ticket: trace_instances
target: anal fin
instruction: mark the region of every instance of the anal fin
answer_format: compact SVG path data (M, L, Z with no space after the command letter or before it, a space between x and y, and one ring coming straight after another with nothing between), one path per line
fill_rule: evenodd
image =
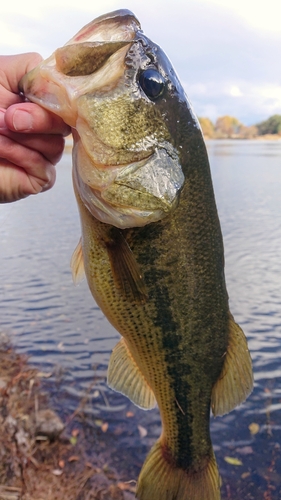
M156 404L154 393L147 383L144 377L133 358L126 344L125 340L122 337L113 350L110 358L108 370L108 377L107 384L113 389L129 397L133 403L144 409L152 409Z
M251 392L253 387L253 381L252 364L246 338L241 328L235 322L233 316L229 312L229 342L227 351L225 357L223 368L219 378L213 387L211 405L214 416L223 415L229 412L238 405L245 401L248 396Z
M70 264L72 272L72 276L74 284L76 285L82 281L85 275L84 263L82 245L82 239L81 237L73 253Z

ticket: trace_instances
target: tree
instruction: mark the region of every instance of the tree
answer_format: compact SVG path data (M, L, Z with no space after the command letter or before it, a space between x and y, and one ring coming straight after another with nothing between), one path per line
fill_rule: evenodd
M275 114L266 120L258 124L257 125L258 131L260 135L271 134L280 134L281 136L281 115Z
M257 127L253 125L251 126L247 126L241 125L239 131L239 138L242 139L252 139L258 136L258 131Z
M238 136L240 128L242 125L237 118L230 116L226 115L221 117L220 117L216 120L215 129L217 137L225 138L229 138L234 136Z
M214 125L210 119L206 117L199 117L198 119L201 126L204 137L211 138L213 138L215 134Z

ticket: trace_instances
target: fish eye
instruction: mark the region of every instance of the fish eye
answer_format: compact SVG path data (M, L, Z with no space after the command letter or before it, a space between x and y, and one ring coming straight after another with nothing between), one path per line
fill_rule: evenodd
M140 74L139 78L139 82L142 89L145 93L149 99L154 100L156 99L163 93L165 85L165 80L163 76L156 70L151 68L145 70Z

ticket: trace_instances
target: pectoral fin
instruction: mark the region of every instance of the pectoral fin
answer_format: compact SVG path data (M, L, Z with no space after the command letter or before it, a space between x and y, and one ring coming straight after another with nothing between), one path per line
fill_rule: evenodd
M70 264L72 272L72 276L74 284L76 285L82 281L85 275L84 262L83 258L82 243L82 239L81 237L73 253Z
M115 347L111 355L108 370L108 377L107 384L113 389L127 396L138 406L144 409L152 409L156 404L154 393L148 385L144 377L133 358L126 344L125 340L122 338Z
M116 287L129 302L144 303L147 299L145 284L138 264L133 253L121 231L116 229L111 234L112 238L105 242L111 263L111 267Z
M251 359L247 344L246 338L241 328L235 322L231 314L229 312L229 343L224 362L223 368L220 376L213 388L211 404L212 411L215 416L219 415L223 415L229 412L244 401L251 392L253 387L253 376Z

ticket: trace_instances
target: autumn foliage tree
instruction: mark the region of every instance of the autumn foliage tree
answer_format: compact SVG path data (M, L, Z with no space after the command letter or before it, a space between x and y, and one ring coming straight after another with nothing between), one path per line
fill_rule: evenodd
M221 117L220 117L216 120L215 127L217 137L226 138L230 138L238 135L239 133L240 128L242 125L237 118L230 116L226 115Z
M241 125L240 129L239 130L239 138L242 139L252 139L257 137L258 135L258 130L257 126L253 125L251 126L247 126Z
M200 117L199 120L203 134L206 139L226 139L230 138L237 139L253 139L260 135L272 134L271 135L281 136L281 115L274 115L262 122L256 125L248 126L243 125L237 118L227 115L219 117L214 124L208 117Z
M210 119L205 117L199 117L199 121L202 129L203 134L205 138L214 138L215 134L215 130L214 125Z

